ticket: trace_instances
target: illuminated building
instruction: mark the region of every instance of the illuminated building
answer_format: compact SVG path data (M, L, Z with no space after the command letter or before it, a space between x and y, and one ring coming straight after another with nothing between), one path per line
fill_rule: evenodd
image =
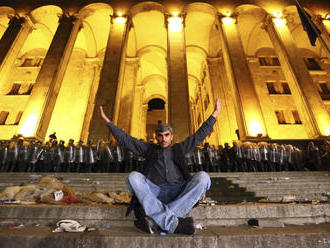
M315 47L311 46L301 23L296 7L288 1L247 1L210 1L206 3L191 1L160 1L156 2L126 1L46 1L43 5L38 1L2 1L0 14L0 139L10 139L13 135L18 134L43 140L55 131L59 139L90 140L107 139L108 132L97 111L99 105L104 105L107 113L116 124L137 138L149 140L158 120L171 123L174 128L176 140L181 140L196 130L213 111L215 99L221 98L222 109L214 131L206 141L216 145L238 139L234 131L238 129L242 139L259 138L282 139L316 139L330 136L330 54L318 40ZM301 1L322 33L326 46L330 46L329 2L325 1ZM160 103L160 109L150 108L152 102Z

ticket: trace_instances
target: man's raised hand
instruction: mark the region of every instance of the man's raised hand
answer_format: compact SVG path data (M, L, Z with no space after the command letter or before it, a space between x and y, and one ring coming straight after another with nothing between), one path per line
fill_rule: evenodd
M216 102L215 110L214 111L212 115L216 118L219 113L220 113L221 107L220 99L218 98Z
M106 116L103 110L103 108L101 105L99 108L99 112L101 117L106 123L110 122L109 118Z

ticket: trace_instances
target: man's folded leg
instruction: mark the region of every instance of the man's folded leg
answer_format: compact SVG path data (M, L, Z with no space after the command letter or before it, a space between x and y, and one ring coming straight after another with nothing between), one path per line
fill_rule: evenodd
M175 200L168 204L169 209L178 217L182 217L186 216L210 187L211 183L210 177L209 176L206 172L202 171L201 171L192 176L192 178L187 182L185 187L181 193L177 196Z
M178 219L166 204L162 203L157 197L160 191L160 187L154 184L149 180L141 173L135 171L130 173L126 181L127 186L130 191L136 196L139 202L143 207L146 216L150 218L158 225L160 229L166 231L173 234L178 224ZM151 222L147 219L144 224L139 223L139 226L144 226Z

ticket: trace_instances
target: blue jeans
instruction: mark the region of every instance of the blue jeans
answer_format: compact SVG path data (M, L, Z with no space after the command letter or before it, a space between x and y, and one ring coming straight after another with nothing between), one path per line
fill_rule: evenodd
M129 190L131 192L136 196L143 207L147 216L151 217L158 225L161 229L170 233L174 232L178 224L178 217L184 217L189 212L202 196L210 187L211 183L209 175L205 172L201 171L192 176L189 180L181 184L170 184L156 185L149 180L141 173L134 171L129 174L126 180L126 183Z

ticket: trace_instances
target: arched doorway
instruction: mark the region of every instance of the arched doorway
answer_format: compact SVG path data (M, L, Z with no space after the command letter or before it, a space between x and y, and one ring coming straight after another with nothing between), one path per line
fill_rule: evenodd
M166 122L166 118L165 103L162 99L158 98L152 98L148 103L147 118L146 125L147 141L154 141L155 138L154 131L159 122L165 123Z

